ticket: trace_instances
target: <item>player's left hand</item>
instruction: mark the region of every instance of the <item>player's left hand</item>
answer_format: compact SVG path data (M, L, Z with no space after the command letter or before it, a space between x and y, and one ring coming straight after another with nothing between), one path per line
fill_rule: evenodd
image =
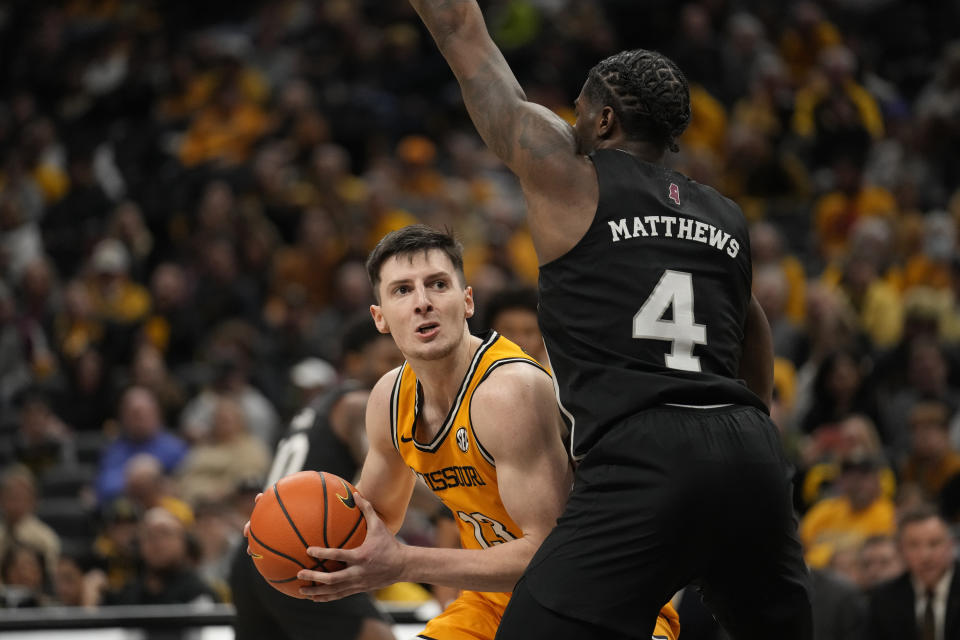
M300 588L300 593L317 602L332 601L358 593L379 589L401 580L406 560L405 547L390 531L380 518L370 502L358 493L354 493L356 501L362 511L367 523L366 537L360 546L352 549L309 547L306 552L313 558L344 562L345 568L332 572L301 570L296 576L302 580L315 582L316 586Z

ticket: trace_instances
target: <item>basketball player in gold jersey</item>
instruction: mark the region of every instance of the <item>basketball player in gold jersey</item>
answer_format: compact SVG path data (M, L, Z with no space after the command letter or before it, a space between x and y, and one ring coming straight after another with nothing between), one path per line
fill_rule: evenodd
M328 601L406 580L462 588L461 596L429 623L419 637L433 640L492 639L516 581L563 509L572 481L572 470L561 438L564 430L551 378L539 364L513 343L493 331L482 337L471 336L466 321L474 312L473 290L465 285L460 247L453 237L418 224L386 235L370 255L367 265L378 303L370 308L378 330L392 335L407 362L381 379L371 393L367 409L368 450L355 498L367 518L368 534L362 546L352 550L309 548L314 557L345 561L349 567L333 573L302 570L298 577L318 583L301 591L317 601ZM418 476L454 514L461 532L461 550L404 545L392 535L399 529ZM679 625L669 604L659 618L655 637L675 639Z

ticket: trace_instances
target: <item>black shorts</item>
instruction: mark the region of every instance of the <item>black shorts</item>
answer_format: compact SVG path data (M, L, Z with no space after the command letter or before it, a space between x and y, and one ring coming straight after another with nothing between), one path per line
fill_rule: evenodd
M324 603L290 597L274 589L260 575L246 551L246 545L241 543L233 558L229 580L236 611L234 626L236 640L315 640L321 637L325 640L354 640L359 633L364 620L370 618L391 623L377 608L369 595L359 594L335 601Z
M810 639L812 632L807 572L796 530L788 472L777 429L765 414L753 408L735 406L713 409L658 408L641 412L613 428L588 452L576 471L574 487L564 513L533 559L517 588L548 610L596 626L598 637L650 638L659 609L678 590L692 582L700 587L705 603L735 639ZM540 627L535 607L524 607L516 592L498 631L497 640L547 638L536 633ZM561 635L551 628L550 638L587 638L580 629Z

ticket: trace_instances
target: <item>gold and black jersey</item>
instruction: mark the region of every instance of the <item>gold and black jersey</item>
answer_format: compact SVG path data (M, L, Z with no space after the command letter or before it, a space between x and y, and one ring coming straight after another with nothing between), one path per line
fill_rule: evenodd
M418 431L418 420L424 401L423 389L409 363L404 363L395 380L391 398L391 425L393 444L407 464L453 513L460 530L461 542L464 548L482 549L517 538L523 534L506 511L498 491L496 463L477 436L471 420L472 401L475 391L497 367L515 363L544 368L511 341L491 330L483 339L462 381L455 401L441 427L433 438L426 442Z

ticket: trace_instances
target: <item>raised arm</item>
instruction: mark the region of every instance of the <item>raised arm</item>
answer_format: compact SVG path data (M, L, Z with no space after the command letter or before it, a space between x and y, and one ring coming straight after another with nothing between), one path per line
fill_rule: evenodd
M549 109L528 101L524 92L502 54L490 37L481 12L475 0L410 0L430 32L459 83L467 110L478 132L489 147L518 177L527 199L531 230L540 261L544 263L565 252L580 238L592 218L596 202L597 184L592 162L578 153L573 128ZM584 209L588 214L583 225Z
M472 420L477 436L496 461L499 492L504 505L523 534L516 539L481 550L407 546L382 533L376 523L369 529L365 543L354 550L330 549L310 552L313 556L348 562L348 569L328 574L300 571L301 579L317 581L318 586L304 589L304 593L319 601L341 598L356 592L376 589L396 581L420 582L483 591L511 591L543 539L554 526L565 504L572 482L572 473L560 436L561 422L551 381L541 370L523 364L511 364L496 369L474 394ZM361 497L357 500L366 513L370 506Z

